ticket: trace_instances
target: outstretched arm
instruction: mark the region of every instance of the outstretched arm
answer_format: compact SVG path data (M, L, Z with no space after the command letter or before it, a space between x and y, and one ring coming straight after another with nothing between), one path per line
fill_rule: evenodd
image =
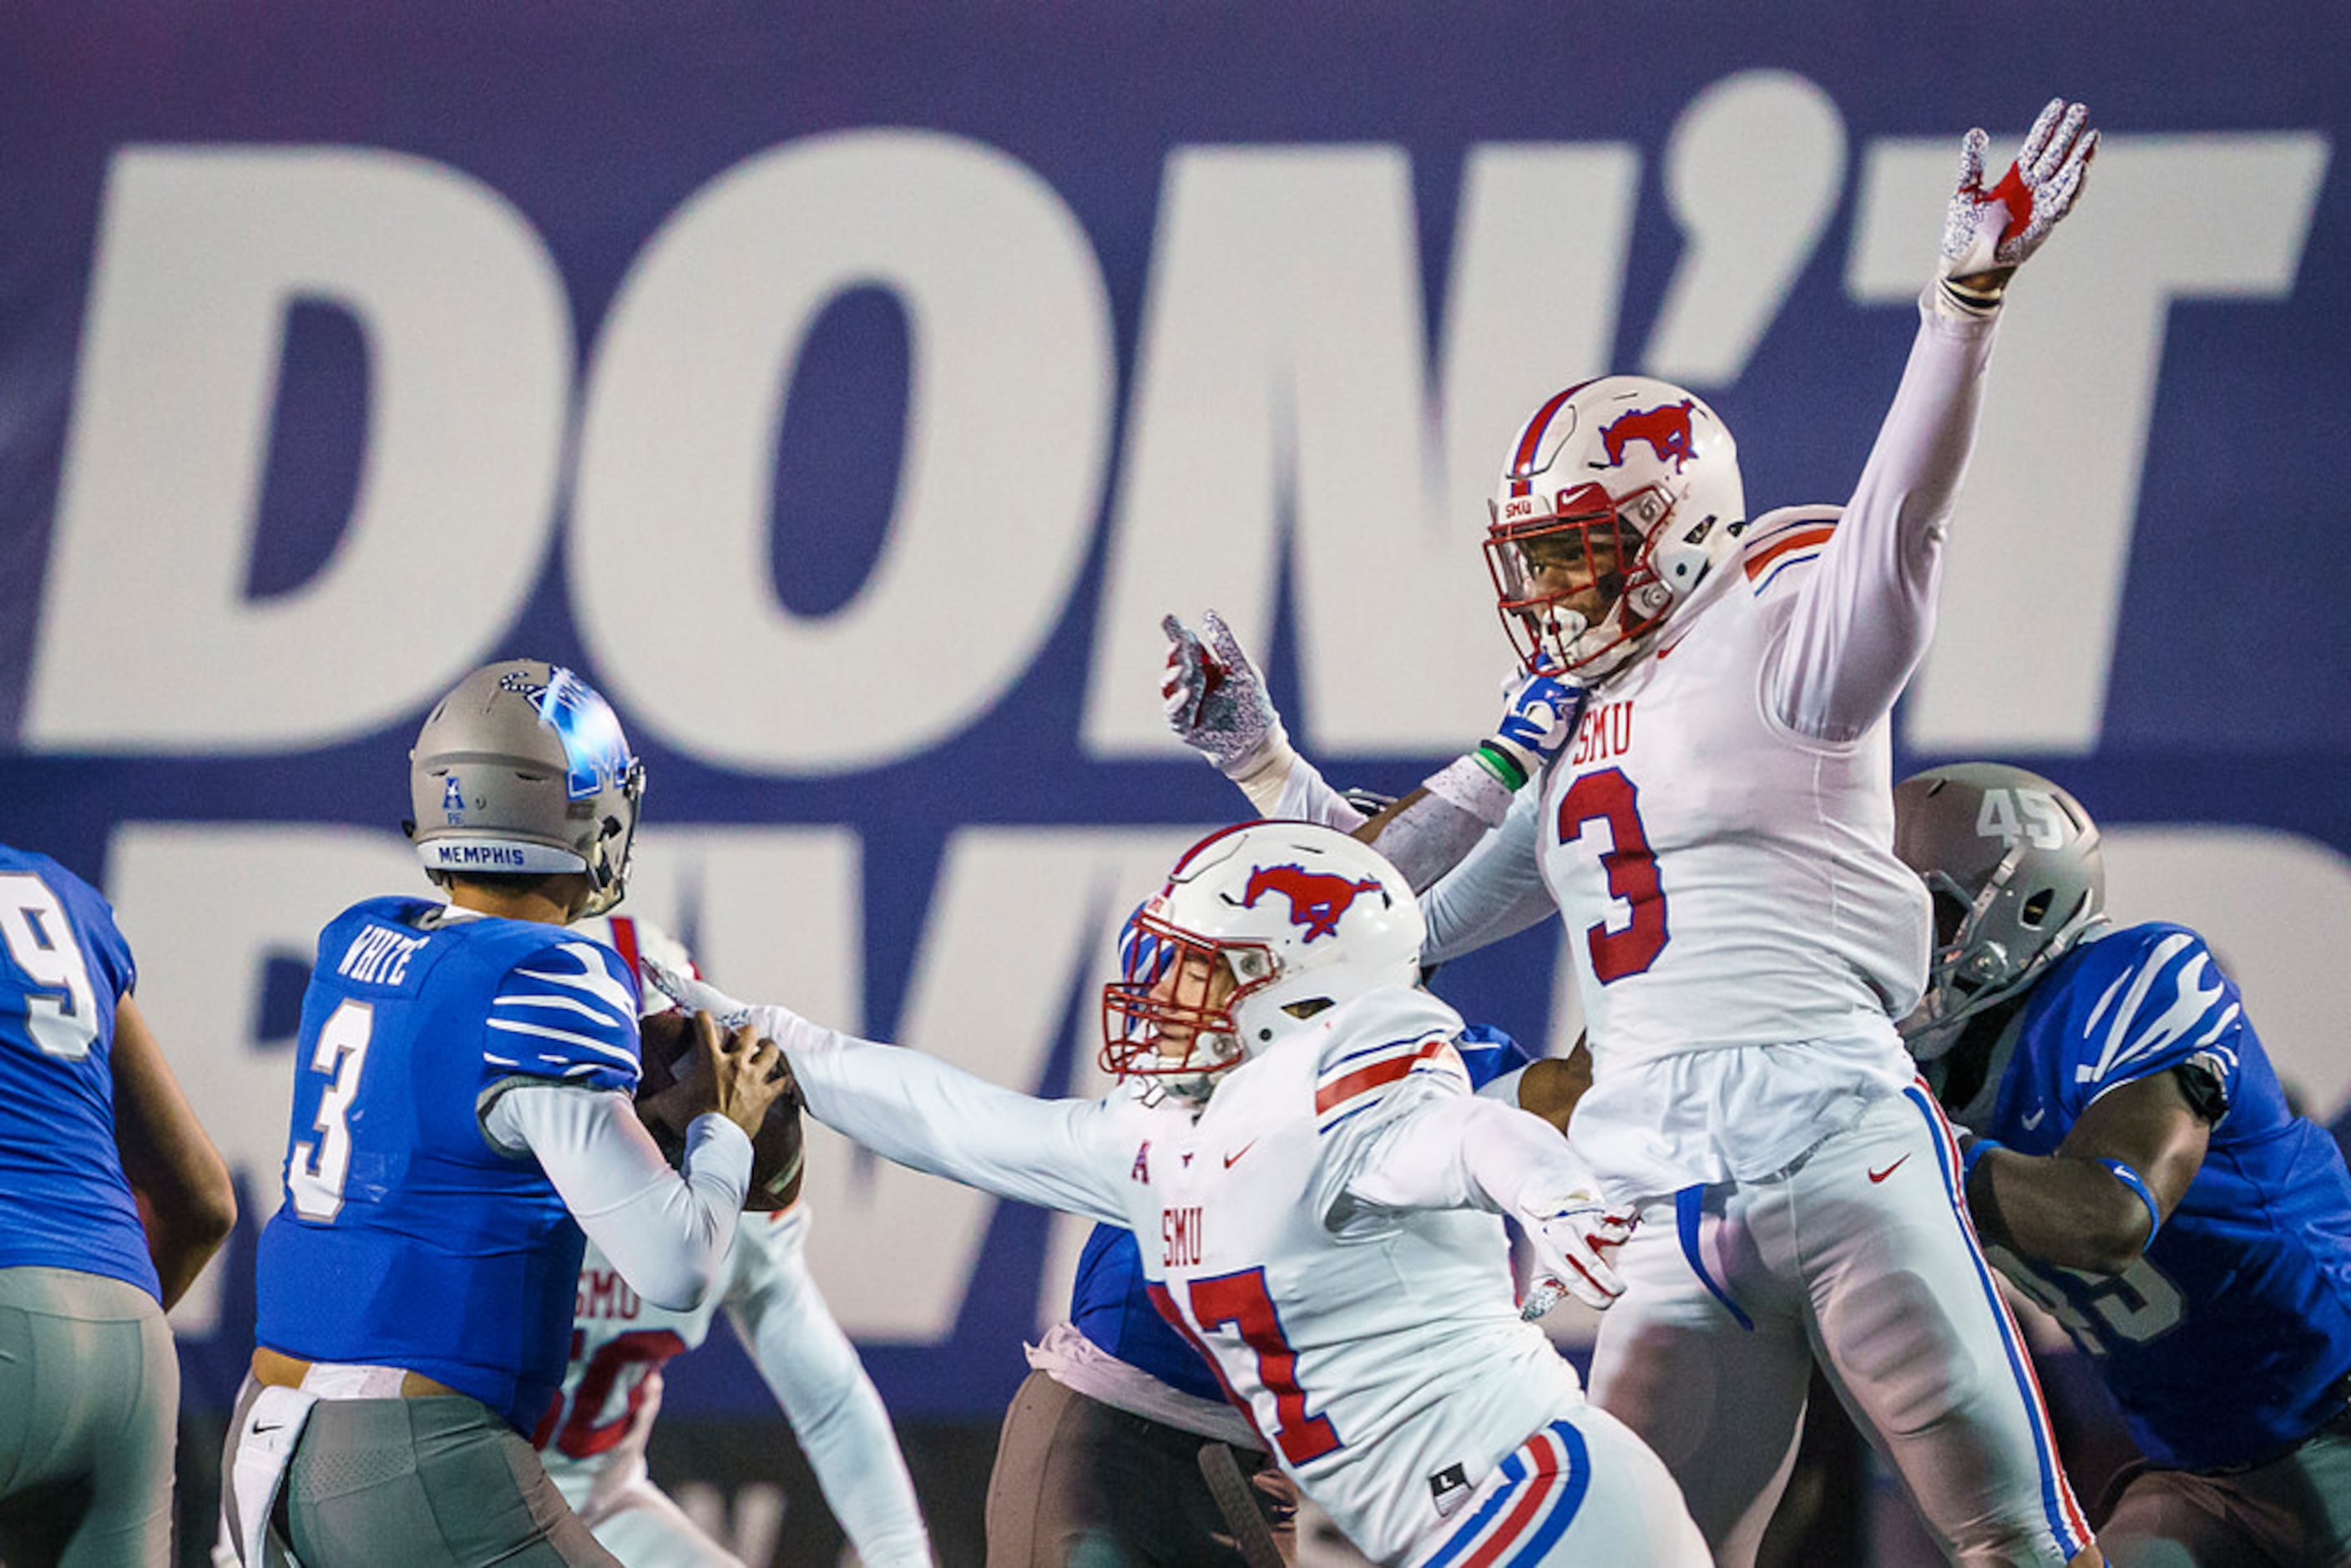
M1837 742L1856 738L1887 714L1931 641L1947 526L1971 453L1999 305L2010 278L2073 206L2097 142L2082 107L2055 100L2043 112L2004 176L1990 189L1981 184L1984 131L1972 130L1963 142L1960 176L1947 214L1941 267L1920 299L1921 324L1905 374L1865 470L1818 564L1802 583L1785 637L1774 646L1765 674L1765 696L1779 720L1803 736Z
M730 1028L744 1022L782 1046L810 1116L898 1165L950 1179L1007 1199L1126 1225L1122 1186L1134 1150L1114 1148L1107 1102L1071 1100L1045 1101L996 1085L916 1051L856 1039L820 1026L774 1003L750 1006L648 960L648 977L681 1006L711 1012Z

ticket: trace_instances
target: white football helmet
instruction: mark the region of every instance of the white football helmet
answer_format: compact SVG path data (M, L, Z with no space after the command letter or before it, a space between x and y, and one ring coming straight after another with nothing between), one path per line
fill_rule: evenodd
M1374 849L1335 829L1299 821L1265 821L1224 830L1197 843L1177 862L1162 889L1131 916L1121 936L1122 977L1104 987L1102 1068L1115 1076L1152 1078L1177 1095L1204 1099L1222 1073L1259 1053L1316 1010L1384 987L1416 985L1426 923L1405 877Z
M580 917L602 915L623 897L645 775L603 696L569 670L537 660L510 660L477 668L444 696L428 716L409 758L413 821L407 826L428 874L438 883L453 873L475 876L582 873L592 891Z
M1894 790L1896 854L1925 881L1932 901L1935 928L1925 995L1917 1009L1898 1027L1914 1059L1931 1063L1952 1050L1969 1019L2025 987L2105 922L2105 886L2100 831L2080 803L2055 783L2020 768L1992 763L1966 763L1930 768L1902 781Z
M1617 375L1585 382L1555 394L1535 413L1513 443L1490 512L1485 549L1505 627L1530 669L1565 670L1591 681L1623 665L1732 549L1746 513L1734 440L1710 408L1683 388L1646 377Z

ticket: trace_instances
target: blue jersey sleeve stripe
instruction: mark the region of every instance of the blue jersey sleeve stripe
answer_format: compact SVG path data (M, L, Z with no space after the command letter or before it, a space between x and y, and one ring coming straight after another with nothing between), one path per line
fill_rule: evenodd
M1321 1068L1321 1076L1326 1078L1339 1072L1348 1065L1382 1053L1405 1048L1417 1049L1426 1036L1416 1034L1360 1048L1330 1060Z
M515 1020L492 1019L486 1026L493 1030L530 1035L569 1043L595 1052L619 1064L634 1068L637 1064L637 1059L624 1048L596 1038L550 1027Z

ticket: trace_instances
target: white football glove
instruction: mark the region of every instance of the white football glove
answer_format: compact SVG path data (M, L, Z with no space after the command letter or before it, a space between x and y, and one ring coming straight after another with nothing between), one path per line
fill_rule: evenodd
M2011 276L2041 245L2077 199L2098 142L2098 131L2085 128L2086 107L2053 99L2041 113L2005 174L1990 189L1982 184L1988 133L1979 127L1963 138L1959 183L1948 210L1942 242L1941 293L1967 314L1983 314L1997 303Z
M1515 1213L1534 1250L1536 1271L1520 1312L1523 1320L1535 1321L1552 1310L1563 1293L1570 1293L1595 1310L1604 1310L1622 1295L1626 1286L1606 1257L1628 1239L1637 1220L1634 1213L1610 1208L1591 1185L1564 1193L1542 1193L1519 1200Z
M1229 779L1245 783L1294 757L1280 717L1260 676L1217 612L1209 609L1201 621L1207 643L1172 614L1163 618L1162 628L1171 642L1162 695L1169 727L1185 745L1201 753Z
M794 1043L794 1027L806 1024L799 1016L782 1006L745 1004L700 979L674 969L652 956L640 954L640 967L645 980L687 1012L708 1011L725 1032L730 1032L749 1023L757 1035L786 1047Z
M1573 735L1590 694L1560 673L1521 673L1505 682L1506 709L1495 733L1479 746L1472 756L1507 789L1515 791L1531 779L1538 778Z

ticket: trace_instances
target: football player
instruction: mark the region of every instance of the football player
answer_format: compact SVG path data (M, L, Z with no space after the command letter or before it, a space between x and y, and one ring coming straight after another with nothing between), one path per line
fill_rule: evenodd
M194 1116L134 999L135 965L106 901L92 888L49 857L0 844L0 1561L167 1563L180 1370L164 1314L234 1228L236 1206L227 1168Z
M773 1043L702 1028L700 1094L681 1175L636 1116L639 991L633 973L611 950L565 929L622 898L644 776L608 705L569 670L522 659L475 669L434 707L411 754L412 835L446 904L392 896L357 904L326 926L302 1012L283 1205L263 1231L257 1257L257 1344L228 1438L225 1506L245 1562L258 1562L264 1536L281 1537L303 1563L612 1563L562 1500L527 1439L561 1382L586 1229L641 1297L681 1310L698 1304L718 1277L750 1179L752 1133L786 1085Z
M1485 543L1502 620L1523 660L1519 687L1496 735L1365 827L1426 893L1432 961L1460 954L1562 913L1588 1027L1593 1075L1575 1131L1613 1202L1636 1206L1644 1221L1620 1259L1629 1294L1599 1327L1591 1393L1664 1458L1723 1563L1751 1561L1793 1455L1814 1359L1897 1471L1947 1554L1975 1564L2095 1562L2089 1529L2064 1478L2032 1372L1962 1207L1949 1132L1895 1031L1923 992L1928 906L1916 878L1894 857L1888 714L1929 640L1948 521L1965 467L2005 287L2074 203L2097 141L2081 105L2050 103L2001 180L1985 184L1982 131L1970 132L1908 368L1848 503L1750 516L1730 433L1694 393L1643 377L1615 375L1568 388L1543 403L1510 444ZM1353 826L1359 818L1297 759L1236 642L1217 624L1206 645L1173 620L1168 712L1178 733L1275 811Z
M852 1040L779 1009L747 1009L690 980L654 971L683 1003L742 1018L782 1040L810 1113L887 1157L1010 1198L1088 1216L1136 1232L1151 1299L1162 1315L1215 1367L1221 1387L1286 1473L1374 1561L1705 1563L1705 1549L1661 1464L1618 1422L1586 1405L1573 1372L1517 1304L1501 1216L1520 1218L1546 1276L1599 1307L1622 1289L1605 1255L1625 1239L1627 1221L1599 1200L1587 1167L1554 1127L1513 1105L1474 1096L1453 1041L1462 1020L1416 985L1424 921L1395 868L1355 838L1315 824L1272 822L1224 830L1189 850L1146 906L1103 998L1104 1064L1119 1082L1103 1099L1044 1102L984 1082L918 1052Z
M1118 1547L1137 1556L1203 1565L1251 1565L1293 1555L1292 1490L1246 1421L1224 1398L1212 1366L1161 1317L1152 1301L1136 1237L1124 1228L1100 1223L1086 1240L1072 1287L1069 1317L1026 1351L1031 1369L1007 1412L988 1486L987 1538L991 1568L1059 1568L1082 1551ZM1471 1025L1454 1040L1470 1082L1483 1094L1523 1104L1518 1089L1532 1061L1516 1041L1499 1031ZM1572 1100L1555 1095L1562 1131ZM1131 921L1123 943L1140 937ZM1569 1071L1564 1061L1537 1076Z
M631 1568L723 1568L738 1563L653 1483L644 1456L662 1398L664 1364L703 1343L721 1305L785 1414L834 1515L865 1568L927 1568L932 1560L925 1525L883 1401L819 1291L804 1257L810 1214L798 1197L781 1210L743 1216L717 1285L696 1308L675 1312L640 1297L591 1241L584 1256L565 1384L537 1427L533 1441L559 1492L606 1547ZM624 915L581 922L581 933L614 949L632 969L640 954L652 954L683 974L695 969L684 946L656 925ZM652 991L647 1008L666 1008L668 999Z
M2291 1111L2232 982L2195 932L2164 922L2117 928L2105 916L2099 831L2069 793L2023 768L1980 763L1929 768L1896 788L1896 851L1929 888L1937 927L1925 1001L1902 1027L1906 1041L1966 1137L1962 1162L1970 1204L1990 1255L2006 1275L2054 1315L2099 1371L2145 1458L2118 1477L2098 1533L2110 1563L2137 1564L2351 1562L2351 1181L2328 1134Z

